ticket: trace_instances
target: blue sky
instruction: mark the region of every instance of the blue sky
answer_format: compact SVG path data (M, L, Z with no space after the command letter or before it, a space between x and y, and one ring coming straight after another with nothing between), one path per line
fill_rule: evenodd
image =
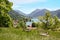
M13 4L12 8L15 10L19 10L27 14L28 14L35 10L36 9L43 9L54 10L52 11L59 9L60 9L60 0L8 0L14 3Z

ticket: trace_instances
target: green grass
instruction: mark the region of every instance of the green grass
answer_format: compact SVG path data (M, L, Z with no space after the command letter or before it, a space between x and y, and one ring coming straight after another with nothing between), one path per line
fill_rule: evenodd
M40 35L40 31L38 30L32 30L29 32L23 31L20 27L19 29L13 28L0 28L0 40L60 40L60 32L48 31L50 36L46 37L48 36L42 36Z

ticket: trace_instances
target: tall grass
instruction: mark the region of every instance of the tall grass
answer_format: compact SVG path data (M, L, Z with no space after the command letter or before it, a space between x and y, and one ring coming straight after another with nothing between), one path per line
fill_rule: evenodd
M59 37L60 33L60 32L57 32L49 31L49 35L51 36L46 37L48 36L41 36L39 30L32 30L28 32L24 31L20 28L19 29L13 28L0 28L0 40L60 40L60 35Z

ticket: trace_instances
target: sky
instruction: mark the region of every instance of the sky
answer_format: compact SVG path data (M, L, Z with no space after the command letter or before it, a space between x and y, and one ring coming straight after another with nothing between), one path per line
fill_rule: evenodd
M14 3L13 4L12 8L15 10L19 10L27 14L28 14L37 9L47 9L53 11L59 9L60 9L60 0L8 0Z

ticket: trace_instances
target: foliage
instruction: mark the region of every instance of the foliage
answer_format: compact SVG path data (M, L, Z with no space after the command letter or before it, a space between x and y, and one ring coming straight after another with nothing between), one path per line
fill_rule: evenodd
M18 28L22 28L25 29L26 25L24 21L19 21L18 25L17 26Z
M60 22L57 16L52 17L50 13L51 12L46 12L45 16L41 16L39 19L41 22L41 27L44 29L49 29L53 30L54 29L59 28L60 24Z
M60 25L60 21L57 16L54 16L54 28L59 28Z
M46 12L45 16L41 17L40 21L42 22L42 26L44 29L48 29L50 24L50 22L49 22L51 18L51 14L48 12Z
M33 22L32 25L32 27L36 27L37 26L36 23Z
M11 20L12 20L8 14L8 13L12 8L11 9L12 3L7 0L0 0L0 27L7 27L12 26L12 24Z

